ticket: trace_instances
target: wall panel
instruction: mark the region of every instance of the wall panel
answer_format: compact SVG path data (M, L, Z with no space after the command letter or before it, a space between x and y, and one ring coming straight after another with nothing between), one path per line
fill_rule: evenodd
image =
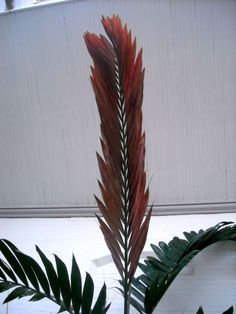
M117 13L128 23L144 50L144 64L146 69L144 107L144 124L147 135L147 166L151 192L150 202L161 205L203 204L214 203L229 204L231 209L235 211L236 193L236 148L235 144L236 134L236 92L235 88L236 74L236 43L235 39L236 23L236 2L228 0L173 1L123 1L89 0L76 1L17 12L0 16L0 152L0 207L5 208L86 207L94 206L93 193L98 191L96 180L98 173L95 155L95 150L99 150L99 124L98 115L89 79L89 67L91 63L82 38L84 31L103 32L99 21L102 14L107 15Z

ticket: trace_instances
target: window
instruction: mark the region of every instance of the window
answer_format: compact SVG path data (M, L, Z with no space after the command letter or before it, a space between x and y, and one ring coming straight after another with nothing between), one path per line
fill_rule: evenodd
M11 10L15 10L29 8L41 5L44 5L53 3L62 2L66 0L4 0L6 1L1 1L0 8L0 13L3 12L5 12Z

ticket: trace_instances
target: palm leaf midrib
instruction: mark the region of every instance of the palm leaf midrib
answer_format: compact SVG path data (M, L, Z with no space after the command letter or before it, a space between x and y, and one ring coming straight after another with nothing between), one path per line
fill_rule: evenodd
M115 58L115 75L117 91L117 98L118 116L120 128L120 144L121 166L121 217L123 230L122 231L124 245L123 250L124 279L124 286L128 286L125 288L128 289L129 281L128 275L129 271L128 241L129 239L129 206L130 204L129 199L130 195L129 186L130 185L129 178L129 171L128 167L129 163L128 146L127 140L128 136L127 131L127 121L126 116L124 90L123 85L121 80L120 69L118 58Z
M60 305L64 310L70 312L68 313L74 314L74 312L67 308L63 302L61 301L59 302L51 295L46 294L46 293L36 289L28 285L23 284L23 283L11 281L12 280L1 280L0 278L0 284L2 283L6 283L12 286L12 288L21 287L26 289L32 291L32 295L35 294L39 294L43 297L41 298L46 298L50 300L58 305ZM8 302L6 301L2 302L4 303Z

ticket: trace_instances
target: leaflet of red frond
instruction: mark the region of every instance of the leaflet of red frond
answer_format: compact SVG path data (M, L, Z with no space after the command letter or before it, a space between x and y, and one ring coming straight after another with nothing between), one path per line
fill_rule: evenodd
M130 264L129 277L132 279L137 267L139 260L141 254L146 241L148 229L150 221L152 210L152 208L151 208L148 213L137 235L136 240L135 238L132 245L131 245ZM139 245L136 244L138 243Z
M103 202L96 198L98 206L105 220L98 218L102 231L115 263L123 279L124 273L128 274L130 282L138 263L139 257L145 243L151 212L144 218L148 201L148 190L146 190L146 176L144 164L145 150L145 137L142 131L142 110L143 90L144 70L142 66L142 50L139 51L136 58L136 39L132 40L131 33L125 24L123 28L119 17L114 15L110 18L102 17L102 22L109 41L105 37L87 33L85 35L85 41L94 63L91 79L101 120L101 141L103 156L97 155L102 181L99 185L102 195Z
M120 274L123 279L123 273L122 256L122 252L116 240L115 242L115 237L111 230L109 228L98 215L97 218L100 224L100 227L103 233L106 243L108 247L111 252L113 259Z

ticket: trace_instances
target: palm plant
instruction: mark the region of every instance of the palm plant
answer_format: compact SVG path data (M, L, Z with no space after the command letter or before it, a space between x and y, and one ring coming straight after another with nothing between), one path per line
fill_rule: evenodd
M0 293L8 290L12 290L3 302L6 303L19 298L26 297L30 297L29 301L39 301L45 297L55 303L59 306L59 312L67 312L73 314L103 314L107 312L110 306L106 304L106 286L104 284L96 300L93 301L94 289L94 284L91 277L87 272L84 285L82 286L80 270L73 255L72 260L72 265L70 273L61 259L55 255L56 266L52 266L54 265L36 245L36 249L43 265L44 269L40 266L36 260L20 251L14 244L7 240L0 240L0 251L4 258L0 258ZM174 237L168 244L161 242L157 245L151 245L156 257L147 257L144 262L139 264L143 274L132 280L130 303L139 313L148 314L152 313L173 281L182 269L200 252L212 244L224 241L236 241L236 224L228 222L223 222L204 231L194 232L184 232L185 239L181 239ZM231 307L222 314L233 314L233 307ZM202 307L200 307L196 314L204 314Z
M102 18L102 23L109 39L102 35L98 36L87 32L84 36L86 45L93 61L91 80L95 95L101 122L101 142L103 157L97 154L98 163L102 180L98 182L101 191L102 201L95 196L99 208L103 217L97 216L99 224L121 278L119 289L124 298L124 314L129 314L131 304L140 313L151 314L165 292L181 270L186 266L193 257L208 246L219 241L236 240L236 225L232 223L221 223L204 231L184 233L185 239L174 238L168 244L161 242L157 245L151 245L156 257L148 257L144 262L138 265L144 273L135 279L134 275L146 240L152 208L147 209L149 192L146 186L146 175L144 162L145 152L145 136L142 130L142 106L144 71L142 67L142 49L136 55L136 43L126 25L123 27L117 15L110 18ZM94 283L88 272L83 286L79 268L73 255L71 268L69 272L63 261L55 254L55 266L37 246L36 249L43 268L36 260L20 251L17 247L8 240L2 239L0 243L0 292L11 290L4 302L9 302L18 298L30 297L30 301L37 301L47 298L59 305L59 312L67 312L73 314L102 314L107 312L110 305L106 303L106 287L104 283L96 300L93 301L94 293ZM234 312L231 306L225 313L229 314ZM204 310L200 307L197 314L202 314Z

